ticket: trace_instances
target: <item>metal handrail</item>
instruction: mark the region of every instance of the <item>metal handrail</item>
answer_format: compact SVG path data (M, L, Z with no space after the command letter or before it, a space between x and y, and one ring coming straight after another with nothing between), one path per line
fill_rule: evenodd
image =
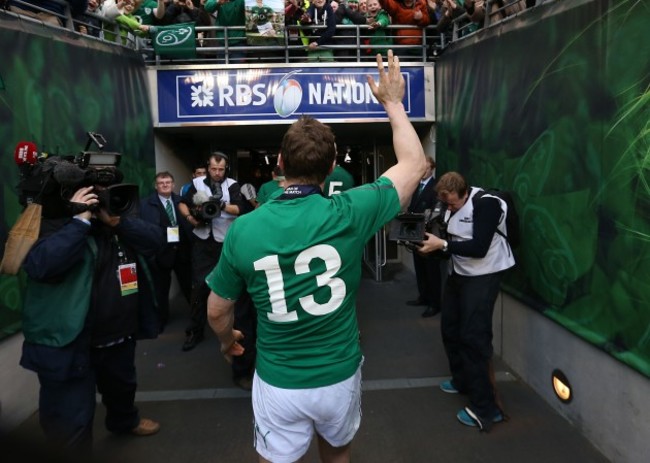
M312 31L326 28L323 26L313 26L287 25L282 43L269 45L240 45L241 37L229 38L229 32L246 30L244 26L221 27L217 26L197 26L196 51L197 59L174 60L156 55L150 39L142 39L135 36L131 30L115 21L93 13L87 12L77 19L72 17L69 4L62 0L51 0L63 7L64 15L21 0L12 0L20 7L21 5L57 16L62 24L61 28L78 33L79 26L84 26L89 30L97 30L99 37L88 35L86 37L113 43L142 51L143 57L147 64L183 63L192 62L233 64L239 62L243 62L241 58L232 59L231 54L246 52L246 61L267 62L303 62L309 59L305 56L306 48L301 39L317 38ZM471 21L466 12L452 20L452 30L450 35L439 32L435 25L422 28L412 25L389 25L384 29L394 41L397 36L390 31L409 29L423 29L421 43L417 45L368 45L364 40L373 37L367 25L337 25L337 32L354 31L354 35L335 35L332 44L319 46L319 50L332 50L336 62L360 62L374 60L374 55L364 53L368 47L377 52L383 52L389 48L398 54L408 51L414 60L423 62L435 60L449 43L468 37L478 31L473 29L477 25ZM485 17L478 29L485 28L509 19L505 14L507 8L516 4L521 0L485 0ZM89 23L84 17L95 19L101 22L101 28ZM27 20L41 22L35 18L18 15ZM536 6L550 0L534 0ZM341 44L340 40L351 40L355 43ZM223 37L216 37L217 32L223 33ZM498 1L505 2L496 8ZM49 24L43 24L47 27L56 27ZM249 52L259 52L258 56Z

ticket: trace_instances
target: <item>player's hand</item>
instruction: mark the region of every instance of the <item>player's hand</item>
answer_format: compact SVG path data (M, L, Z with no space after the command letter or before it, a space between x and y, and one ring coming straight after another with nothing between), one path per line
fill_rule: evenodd
M393 50L388 50L388 55L387 59L388 71L386 72L381 54L377 54L376 57L378 72L378 82L376 82L372 76L368 75L367 77L369 85L373 94L377 100L385 106L390 104L401 103L405 93L405 82L400 70L399 58L393 54Z
M232 333L231 338L225 342L221 342L221 351L225 358L228 363L232 363L232 356L241 356L245 351L244 347L240 343L244 338L242 331L232 329Z

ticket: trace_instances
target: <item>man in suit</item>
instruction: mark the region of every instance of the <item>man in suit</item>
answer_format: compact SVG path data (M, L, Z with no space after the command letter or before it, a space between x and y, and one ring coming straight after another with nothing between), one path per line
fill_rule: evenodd
M430 256L421 255L420 253L413 252L414 268L417 282L418 296L415 300L407 301L407 305L420 306L427 306L421 317L430 317L435 315L440 311L441 297L441 264L440 260ZM427 155L427 169L420 182L418 189L414 192L409 206L408 211L414 213L423 213L428 209L432 209L437 201L437 195L435 189L436 181L433 174L436 165L434 160Z
M165 232L166 242L151 261L151 267L156 287L156 297L159 302L161 325L161 331L169 320L169 293L172 270L175 274L183 295L189 303L191 296L191 233L192 227L179 211L178 207L181 197L173 192L174 184L174 176L166 171L156 174L155 181L155 192L141 201L140 212L141 218L162 228Z

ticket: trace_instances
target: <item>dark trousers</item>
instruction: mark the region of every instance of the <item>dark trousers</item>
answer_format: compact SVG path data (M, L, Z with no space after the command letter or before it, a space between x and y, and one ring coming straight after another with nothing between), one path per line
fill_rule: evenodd
M449 362L453 383L458 390L468 395L472 411L486 421L491 420L499 411L495 398L496 392L491 381L489 367L493 352L492 341L492 319L495 301L498 295L502 274L498 273L469 277L453 274L448 277L443 298L441 318L441 330L443 342Z
M192 286L192 276L191 257L189 247L185 253L177 252L171 268L164 268L155 262L151 267L152 273L154 277L156 290L156 299L158 303L161 326L161 332L166 325L169 319L170 314L169 299L169 292L171 285L173 271L176 276L181 292L189 304L191 304Z
M96 391L100 393L106 410L105 425L108 430L115 433L127 433L137 426L140 419L138 410L134 404L137 385L134 360L136 340L129 340L114 346L91 349L89 371L78 377L73 377L63 380L55 380L39 374L40 389L39 406L39 416L40 424L48 440L64 447L74 448L82 452L90 452L93 438L93 422L96 404Z
M256 309L249 294L246 291L237 301L235 305L235 311L234 328L242 332L245 337L241 343L245 350L244 354L240 356L233 356L232 361L232 365L233 379L245 377L252 378L255 369L257 328L257 316Z
M441 260L428 256L423 256L414 251L413 257L418 293L418 297L428 305L436 309L440 309L442 294Z
M185 333L204 334L205 327L207 323L207 299L211 291L205 282L206 276L212 271L219 261L222 249L222 243L216 241L211 237L205 240L200 239L194 235L192 250L192 285L191 308L191 322Z

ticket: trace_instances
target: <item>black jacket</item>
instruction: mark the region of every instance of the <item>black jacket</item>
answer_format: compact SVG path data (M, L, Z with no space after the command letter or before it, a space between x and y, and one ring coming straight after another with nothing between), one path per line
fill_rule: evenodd
M433 176L428 182L422 191L418 194L417 188L413 194L408 210L409 212L418 213L423 213L425 210L433 208L437 201L437 194L435 190L436 180Z

